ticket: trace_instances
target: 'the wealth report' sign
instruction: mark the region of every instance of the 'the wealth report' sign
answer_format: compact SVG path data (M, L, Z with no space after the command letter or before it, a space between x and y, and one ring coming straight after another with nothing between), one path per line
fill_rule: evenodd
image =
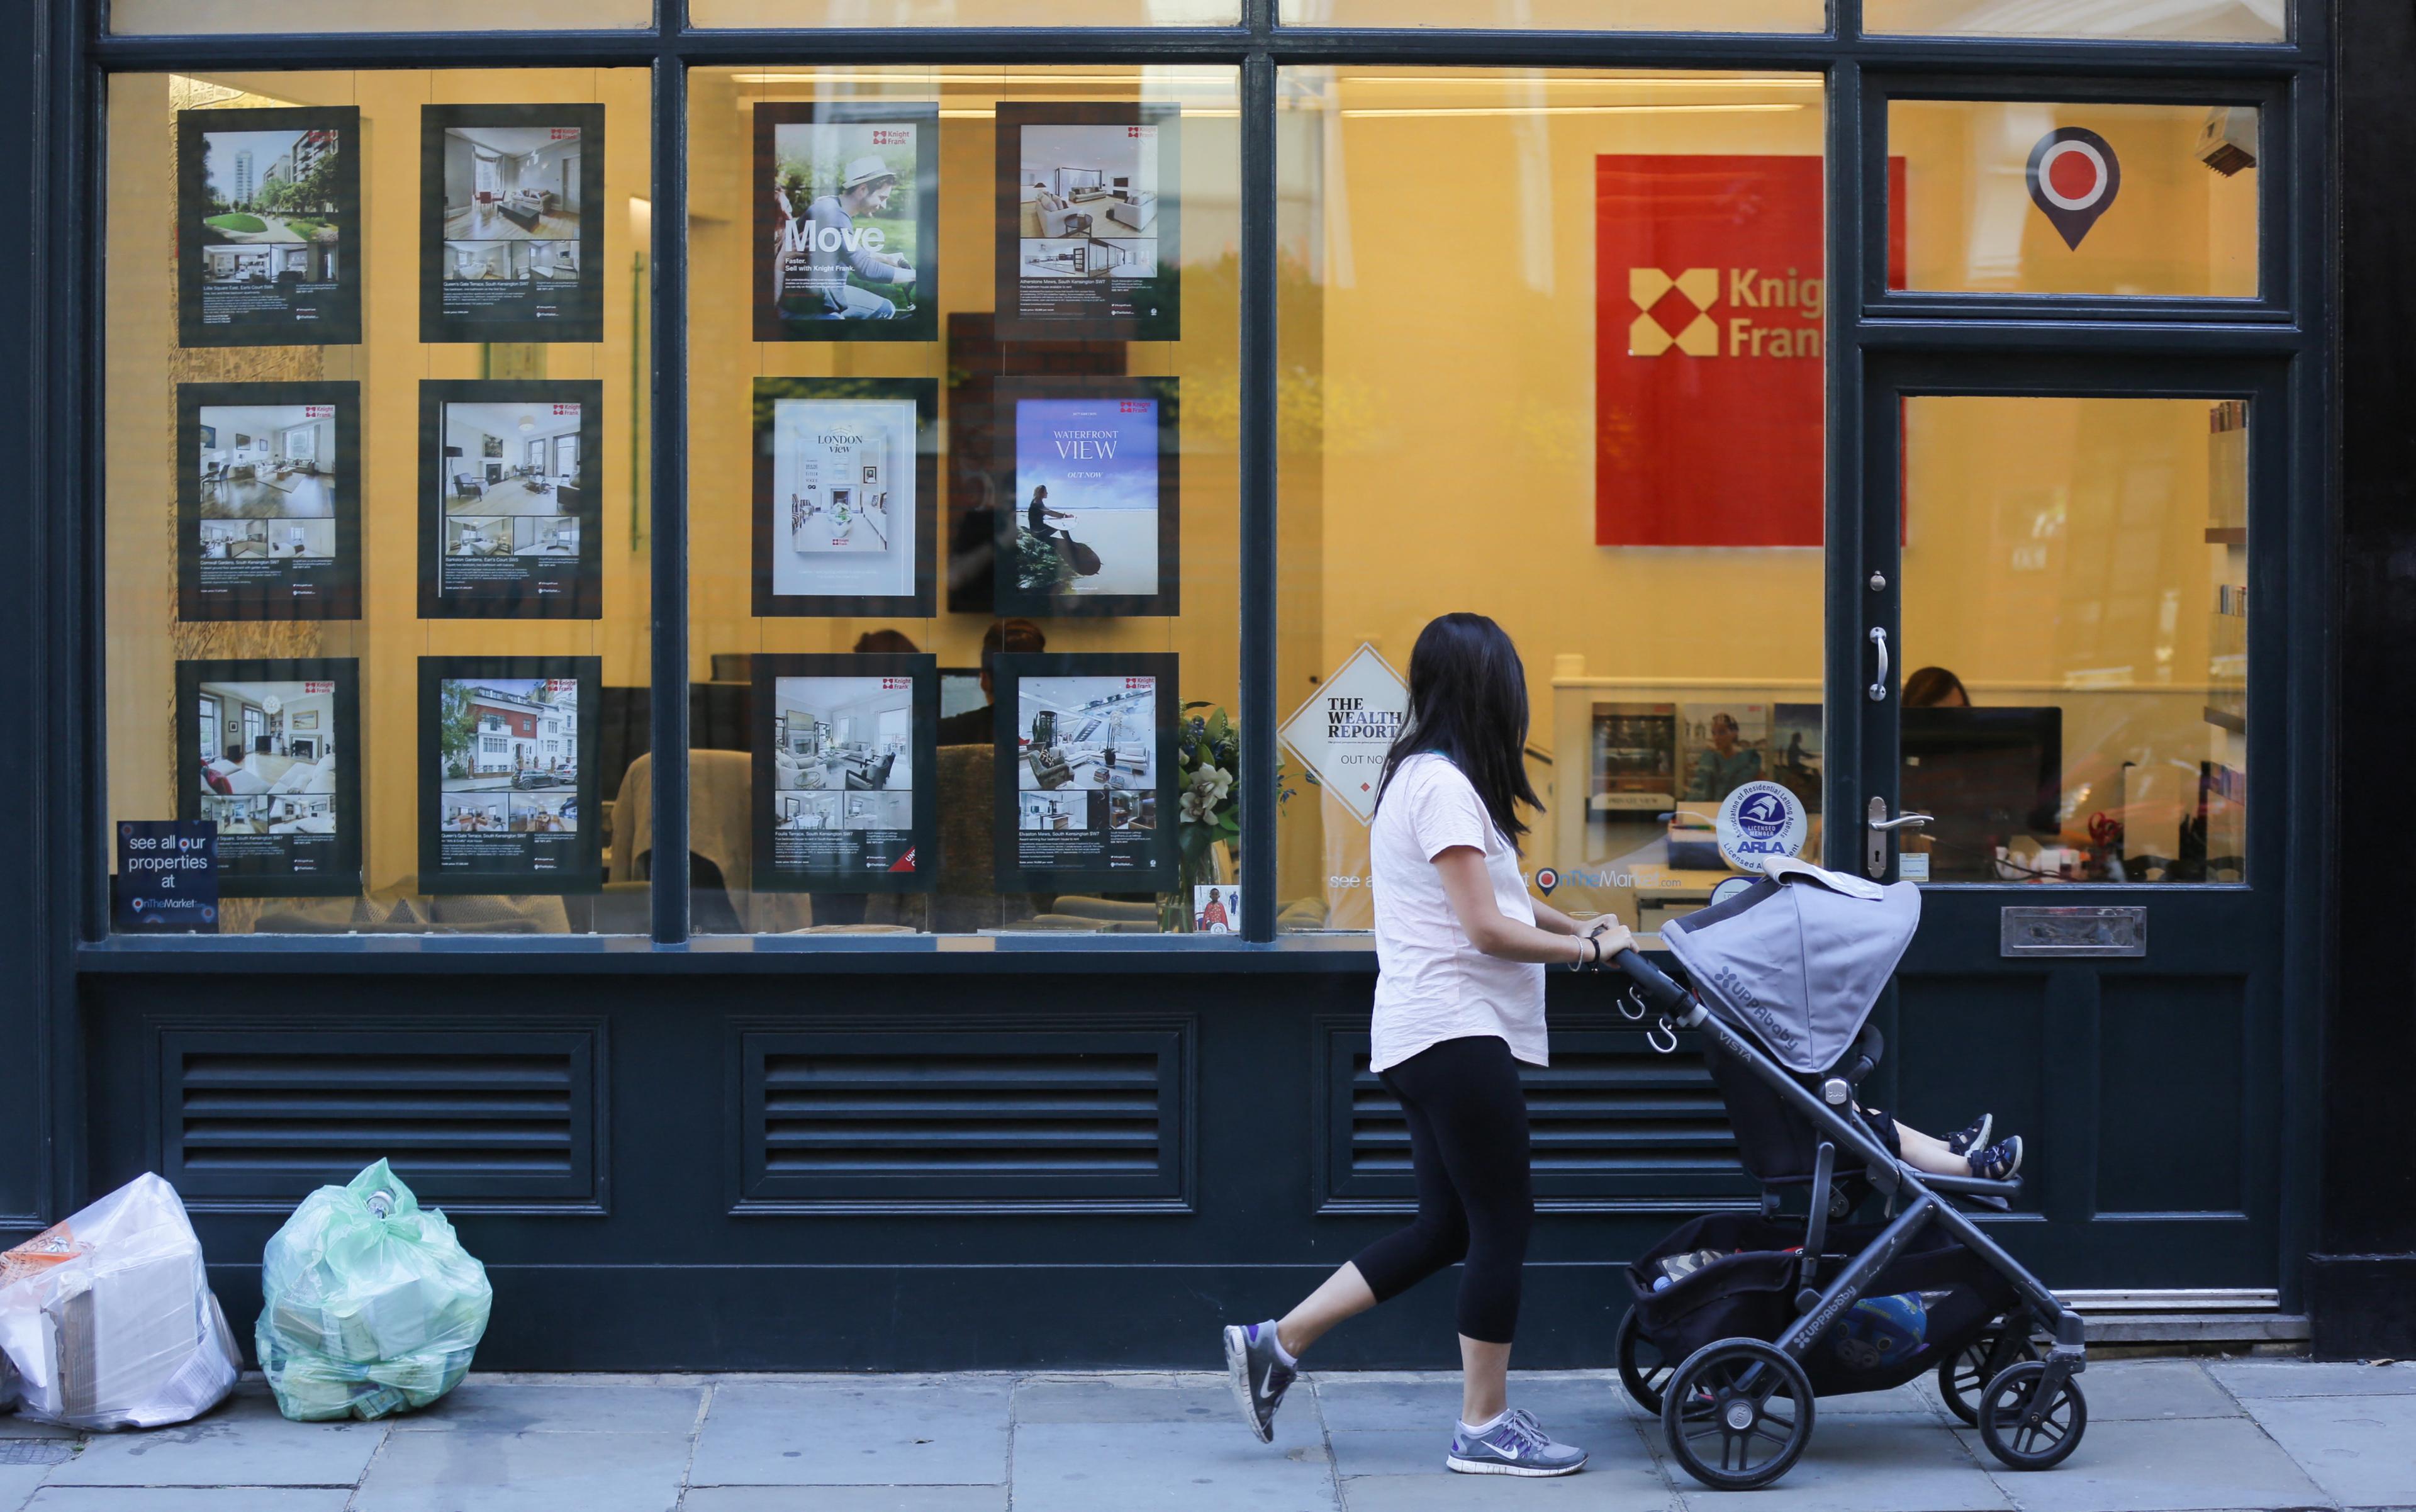
M1371 823L1384 758L1406 716L1410 698L1405 682L1372 646L1364 643L1279 729L1280 739L1305 763L1326 791L1341 801L1362 824Z
M1823 535L1824 367L1830 300L1825 273L1822 162L1816 155L1604 155L1597 158L1596 544L1608 546L1820 546ZM1889 287L1902 288L1905 241L1903 162L1889 162Z

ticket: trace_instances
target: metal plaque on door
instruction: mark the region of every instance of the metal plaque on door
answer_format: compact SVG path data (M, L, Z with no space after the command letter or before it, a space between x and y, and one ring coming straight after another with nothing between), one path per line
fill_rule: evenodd
M2147 955L2145 905L2118 906L2005 906L2001 913L2001 956L2007 958L2137 958Z

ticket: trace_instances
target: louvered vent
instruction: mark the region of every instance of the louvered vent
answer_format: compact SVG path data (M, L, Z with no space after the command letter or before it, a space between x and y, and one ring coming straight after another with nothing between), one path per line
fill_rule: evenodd
M1182 1196L1181 1032L819 1032L748 1036L749 1126L761 1132L747 1171L748 1201L884 1205L1165 1202Z
M290 1202L319 1185L344 1181L382 1156L424 1200L461 1207L595 1198L591 1037L584 1034L481 1034L309 1032L170 1034L164 1046L166 1145L161 1170L189 1199Z
M1697 1052L1663 1056L1650 1050L1640 1031L1614 1030L1555 1031L1550 1068L1521 1067L1528 1103L1535 1193L1542 1206L1580 1207L1727 1205L1755 1190L1740 1170L1723 1104ZM1415 1198L1409 1133L1399 1103L1368 1068L1370 1056L1366 1033L1336 1032L1330 1041L1336 1157L1332 1195L1347 1205L1361 1200L1387 1205Z

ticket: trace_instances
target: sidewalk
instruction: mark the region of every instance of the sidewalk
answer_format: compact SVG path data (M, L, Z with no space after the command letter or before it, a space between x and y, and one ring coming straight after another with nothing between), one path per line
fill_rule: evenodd
M1594 1455L1585 1474L1552 1482L1450 1474L1440 1460L1458 1400L1456 1376L1336 1373L1306 1377L1286 1401L1273 1447L1249 1437L1219 1375L1034 1373L933 1376L476 1376L431 1412L379 1424L290 1425L253 1381L208 1418L175 1429L78 1438L0 1415L0 1512L1385 1512L1504 1507L1683 1512L1723 1504L1758 1512L2196 1512L2199 1509L2416 1506L2416 1367L2165 1359L2095 1363L2084 1376L2091 1420L2082 1446L2061 1470L2027 1475L2002 1472L1922 1384L1880 1397L1823 1399L1808 1454L1775 1489L1725 1496L1704 1490L1664 1461L1655 1427L1628 1405L1609 1372L1514 1374L1512 1399Z

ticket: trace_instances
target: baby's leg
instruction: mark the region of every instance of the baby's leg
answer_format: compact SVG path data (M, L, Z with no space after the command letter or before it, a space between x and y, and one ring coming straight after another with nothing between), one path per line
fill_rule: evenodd
M1895 1121L1895 1126L1904 1159L1917 1171L1929 1174L1965 1176L1971 1174L1971 1161L1965 1157L1955 1153L1944 1142Z

